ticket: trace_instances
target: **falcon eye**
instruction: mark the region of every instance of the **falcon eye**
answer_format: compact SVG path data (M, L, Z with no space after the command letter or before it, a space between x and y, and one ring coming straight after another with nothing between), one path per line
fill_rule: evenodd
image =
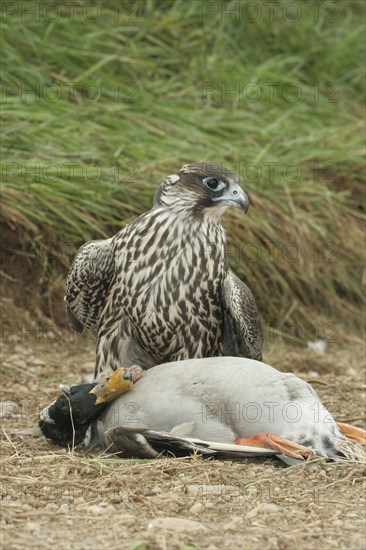
M211 178L206 181L206 185L211 189L216 189L218 187L219 183L217 179Z
M219 191L223 189L225 186L224 182L215 178L209 177L205 178L204 177L203 183L210 189L215 191Z

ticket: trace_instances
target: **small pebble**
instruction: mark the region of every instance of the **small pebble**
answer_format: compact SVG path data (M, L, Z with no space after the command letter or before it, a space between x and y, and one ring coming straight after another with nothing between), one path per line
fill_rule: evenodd
M13 361L13 364L23 369L27 369L27 363L22 359L17 359Z
M15 353L24 354L28 352L27 348L26 348L19 344L15 345L14 350Z
M266 513L276 513L281 512L281 507L273 503L261 503L263 504L259 504L258 508L262 511Z
M55 512L59 510L59 507L54 503L48 503L45 507L45 511L50 512Z
M40 523L30 521L25 524L25 529L37 535L40 534L41 528Z
M64 503L60 505L59 510L60 513L69 513L70 510L68 504L66 503Z
M203 504L198 502L191 506L191 507L189 510L190 513L194 514L198 514L204 511L205 508Z
M104 507L97 505L93 505L88 508L88 512L91 514L96 516L105 514L107 513L107 509Z
M262 503L257 506L248 512L245 517L248 519L251 519L255 517L261 512L267 513L271 513L271 514L280 512L281 510L280 506L277 505L272 503Z
M41 370L39 366L33 366L31 367L27 370L33 374L38 374L40 371Z
M164 494L164 491L157 485L156 485L150 490L150 494L153 495Z
M130 514L121 514L123 515L118 515L118 525L113 525L110 529L114 532L120 532L121 530L121 523L125 525L134 525L136 521L136 517L134 515Z
M148 525L148 530L154 530L161 531L163 530L172 531L176 533L187 532L191 533L204 532L208 531L207 527L202 524L202 523L195 521L182 518L172 517L159 517L153 519Z

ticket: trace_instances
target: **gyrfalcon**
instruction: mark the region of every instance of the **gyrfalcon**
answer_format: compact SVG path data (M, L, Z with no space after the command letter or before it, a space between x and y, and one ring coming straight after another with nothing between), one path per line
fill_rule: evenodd
M220 222L222 214L231 206L240 208L246 213L250 203L233 172L217 164L208 161L184 165L177 173L166 177L157 190L152 208L127 225L112 238L88 242L78 250L67 277L65 302L68 319L72 327L81 333L86 328L97 336L96 365L96 378L102 372L137 363L146 369L161 363L193 358L200 358L224 355L239 356L260 360L262 356L263 333L259 313L251 290L229 269L226 258L226 233Z

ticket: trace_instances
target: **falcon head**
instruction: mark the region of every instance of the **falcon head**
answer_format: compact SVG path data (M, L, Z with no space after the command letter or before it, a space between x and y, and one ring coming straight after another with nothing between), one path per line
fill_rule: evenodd
M207 213L219 217L230 207L237 207L247 212L249 205L249 199L239 184L237 176L230 170L220 165L210 162L199 162L185 165L175 174L168 176L160 185L154 197L154 207L165 206L175 210L188 211L195 213Z

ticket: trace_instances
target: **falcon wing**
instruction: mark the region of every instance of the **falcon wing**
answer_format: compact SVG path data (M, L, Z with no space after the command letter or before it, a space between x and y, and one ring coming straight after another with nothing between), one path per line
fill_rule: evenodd
M233 274L232 270L228 270L222 286L222 292L224 323L223 351L225 356L240 356L257 360L262 360L263 330L259 312L253 295L249 287Z
M100 317L114 274L114 259L112 239L91 241L83 245L78 251L69 271L66 283L66 291L64 299L68 319L70 326L80 333L85 328L96 334Z

